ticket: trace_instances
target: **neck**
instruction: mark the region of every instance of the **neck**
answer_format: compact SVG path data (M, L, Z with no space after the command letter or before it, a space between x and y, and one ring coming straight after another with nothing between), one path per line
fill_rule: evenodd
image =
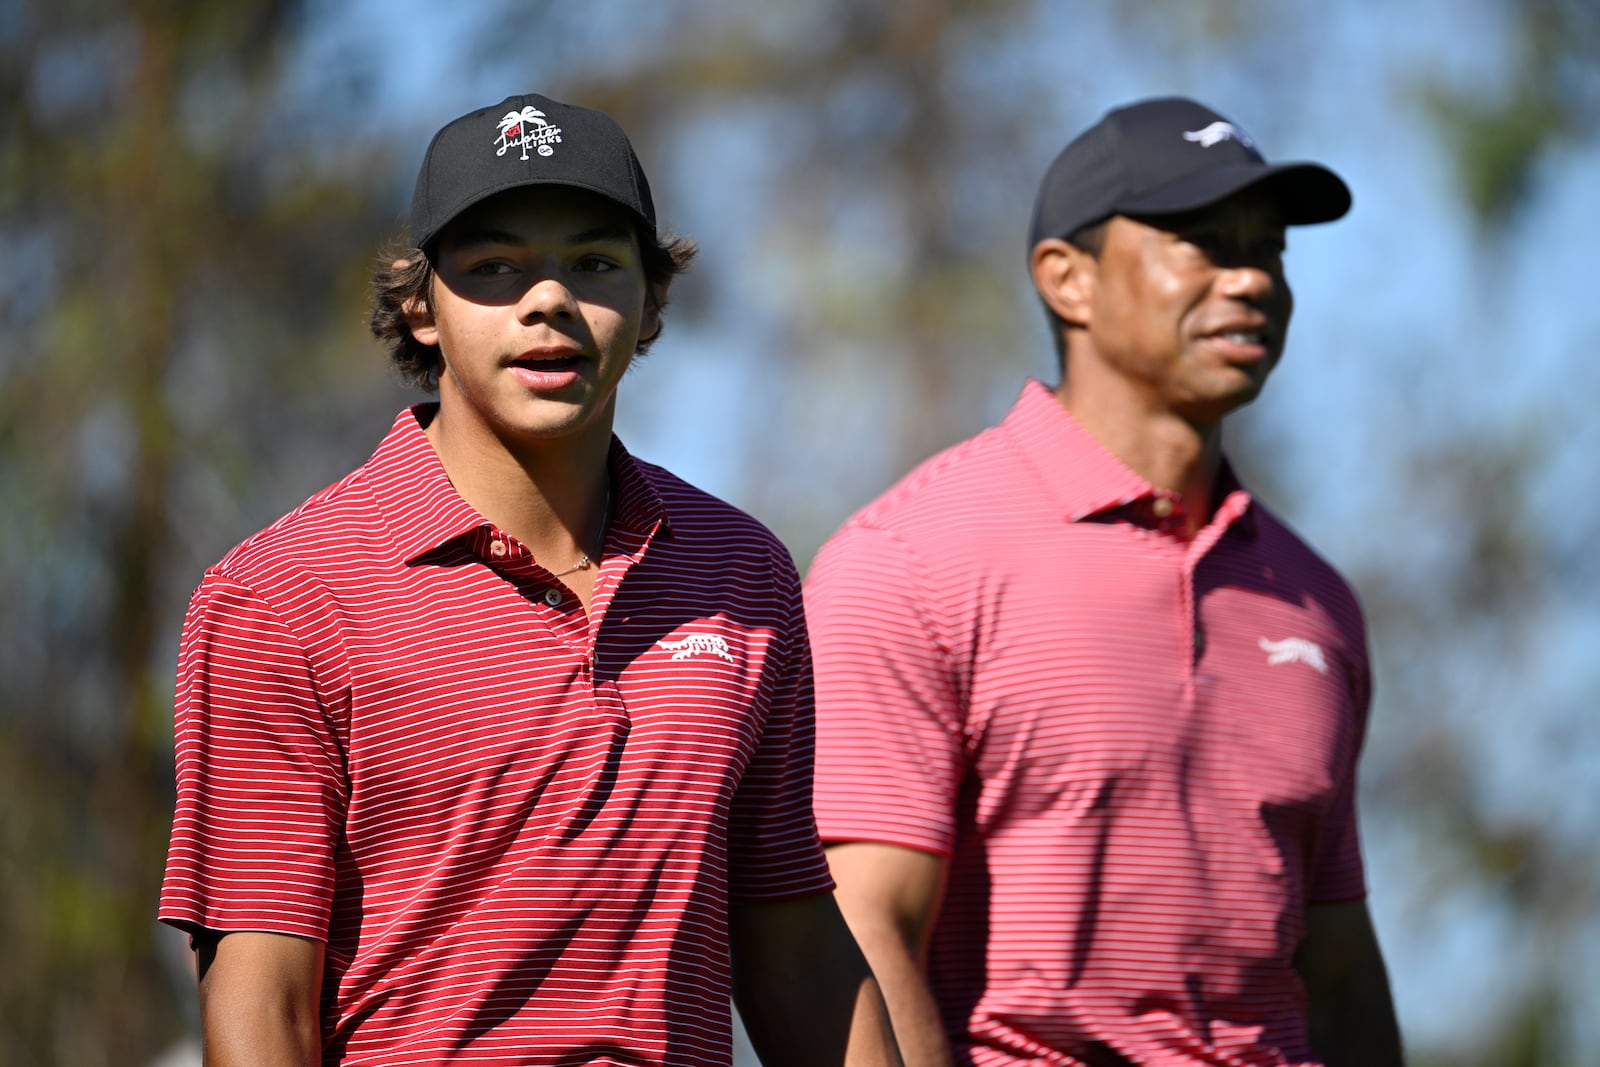
M1192 534L1209 521L1214 504L1215 489L1222 462L1222 423L1198 424L1171 411L1154 409L1132 402L1130 398L1097 395L1085 388L1070 389L1065 381L1056 391L1057 400L1092 437L1152 486L1179 495Z
M441 408L425 431L458 494L487 520L525 545L538 561L552 571L562 571L586 555L597 558L603 540L608 477L606 464L610 446L612 413L609 409L578 431L555 440L507 440L470 416L464 417L441 397Z

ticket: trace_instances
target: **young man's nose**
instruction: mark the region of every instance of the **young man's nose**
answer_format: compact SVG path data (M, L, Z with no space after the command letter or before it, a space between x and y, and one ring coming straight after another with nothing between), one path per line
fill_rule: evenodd
M544 277L536 281L523 294L518 304L519 316L525 320L540 317L574 317L578 310L577 300L569 288L561 281L552 277Z

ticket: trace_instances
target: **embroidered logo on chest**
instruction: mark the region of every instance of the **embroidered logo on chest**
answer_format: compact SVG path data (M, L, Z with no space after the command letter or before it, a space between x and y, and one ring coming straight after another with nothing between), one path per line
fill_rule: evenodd
M671 652L673 660L681 660L701 654L713 655L730 663L734 661L727 642L720 635L690 634L680 640L672 641L664 639L658 642L658 647Z
M1259 647L1268 654L1268 665L1278 665L1299 662L1310 666L1320 673L1327 674L1328 668L1323 651L1320 646L1306 639L1291 636L1278 641L1273 641L1263 637L1258 642Z

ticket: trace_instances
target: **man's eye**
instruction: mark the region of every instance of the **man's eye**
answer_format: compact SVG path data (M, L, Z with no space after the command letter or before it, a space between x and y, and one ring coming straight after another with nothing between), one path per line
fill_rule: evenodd
M617 264L612 260L598 256L584 256L577 262L576 269L586 272L605 272L617 269Z

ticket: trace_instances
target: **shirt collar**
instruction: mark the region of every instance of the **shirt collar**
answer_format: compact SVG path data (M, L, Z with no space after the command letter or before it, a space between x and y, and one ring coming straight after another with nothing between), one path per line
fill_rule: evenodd
M423 402L404 409L363 469L402 559L408 562L457 538L491 528L491 524L457 493L423 428L437 415L438 402ZM607 460L615 496L610 527L637 549L654 534L672 535L665 504L641 466L613 434Z
M1066 521L1079 522L1123 508L1142 500L1176 496L1155 488L1102 445L1061 404L1053 391L1037 380L1028 381L1002 424L1003 430L1044 487ZM1242 488L1226 458L1219 475L1216 516L1226 525L1244 518L1247 532L1253 525L1250 496Z

